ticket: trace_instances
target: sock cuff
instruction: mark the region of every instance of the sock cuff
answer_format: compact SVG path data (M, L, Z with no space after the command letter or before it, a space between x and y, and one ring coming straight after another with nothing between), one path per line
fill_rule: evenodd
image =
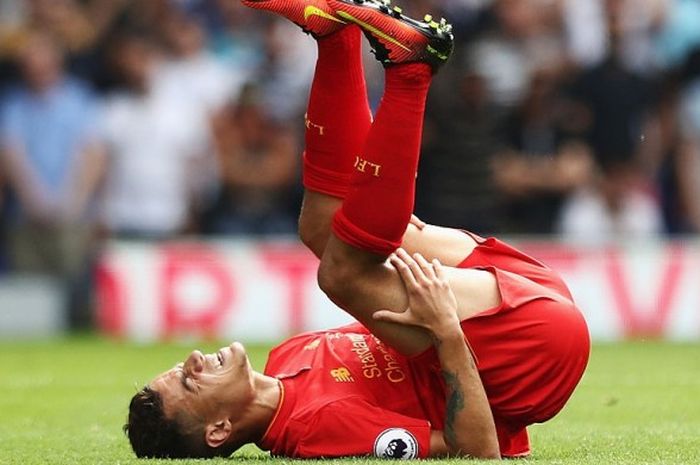
M352 24L347 26L342 28L335 32L323 37L317 39L316 38L320 53L328 50L335 53L335 47L362 48L362 33L359 27Z
M395 241L389 240L375 236L361 229L351 222L344 213L341 207L335 214L332 221L332 231L340 240L353 247L369 252L383 256L388 256L401 246L401 238Z
M399 88L410 87L424 88L425 89L429 88L432 80L432 71L428 64L415 62L413 63L405 63L393 65L386 68L385 75L386 85Z
M303 153L303 185L306 189L334 197L343 199L347 196L350 180L350 174L336 171L329 169L320 167L312 161L313 157L309 155L308 150Z
M317 70L321 62L334 68L339 72L343 74L343 79L345 84L357 89L358 92L362 92L366 95L366 85L365 81L362 48L362 34L360 28L351 24L328 36L317 39L318 57Z

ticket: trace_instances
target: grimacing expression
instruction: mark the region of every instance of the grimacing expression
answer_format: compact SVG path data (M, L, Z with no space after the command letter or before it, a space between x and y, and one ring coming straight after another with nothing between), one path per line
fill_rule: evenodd
M194 422L193 427L198 427L238 414L254 396L253 372L244 348L240 343L235 342L213 354L204 354L197 350L193 351L184 362L156 377L149 385L162 396L165 413L168 418Z

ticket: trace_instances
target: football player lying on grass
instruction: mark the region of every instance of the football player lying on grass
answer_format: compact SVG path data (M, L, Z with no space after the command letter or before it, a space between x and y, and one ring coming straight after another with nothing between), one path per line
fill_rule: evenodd
M541 263L494 238L484 239L471 233L426 225L411 216L425 103L432 76L451 54L453 43L450 26L427 16L422 22L408 18L396 7L368 0L245 0L246 5L278 13L294 21L318 40L318 58L306 119L306 144L303 179L306 191L299 226L301 239L320 259L318 284L331 299L359 321L341 328L298 335L272 350L263 373L252 371L242 345L235 343L213 355L193 351L185 362L157 377L132 398L126 431L138 457L202 457L227 456L244 444L253 443L275 455L304 458L373 455L384 457L418 458L451 455L487 458L527 456L531 451L526 426L548 420L563 408L584 372L590 352L587 325L560 277ZM374 122L369 112L361 56L361 31L367 37L378 59L385 65L385 92Z

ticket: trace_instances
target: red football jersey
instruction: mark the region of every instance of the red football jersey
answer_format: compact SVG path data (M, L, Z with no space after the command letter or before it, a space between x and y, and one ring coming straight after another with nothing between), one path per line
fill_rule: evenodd
M407 360L373 336L361 325L355 324L333 330L302 334L283 343L271 352L264 373L281 379L283 390L282 399L274 419L259 445L273 454L301 458L375 455L379 457L422 458L428 457L432 419L422 405L421 386L413 379L413 372ZM432 398L436 393L422 393Z
M271 352L264 373L280 378L283 386L283 397L274 420L259 445L277 455L302 458L374 455L382 457L419 458L428 457L430 429L443 430L445 407L445 387L435 349L411 358L403 357L374 337L359 323L332 330L307 333L286 341ZM589 356L590 343L586 324L563 281L545 265L494 238L483 239L473 234L478 245L459 267L484 269L495 275L501 296L502 304L460 323L473 353L494 416L501 453L504 457L524 456L531 452L526 425L548 420L563 407L581 378Z

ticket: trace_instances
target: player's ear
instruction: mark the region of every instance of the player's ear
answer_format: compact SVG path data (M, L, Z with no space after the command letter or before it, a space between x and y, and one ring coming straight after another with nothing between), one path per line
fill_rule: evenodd
M205 440L208 446L214 448L218 448L226 442L232 433L232 425L230 419L223 419L213 423L208 424L205 428Z

